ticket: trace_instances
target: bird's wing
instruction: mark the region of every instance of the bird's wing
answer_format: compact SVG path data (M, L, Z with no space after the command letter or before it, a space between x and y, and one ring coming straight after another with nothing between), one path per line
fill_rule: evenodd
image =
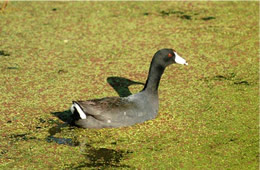
M102 117L106 116L106 114L117 113L120 111L133 107L133 103L126 100L126 99L118 97L105 97L107 98L89 100L85 101L76 101L76 102L81 108L86 115L90 115L99 119Z

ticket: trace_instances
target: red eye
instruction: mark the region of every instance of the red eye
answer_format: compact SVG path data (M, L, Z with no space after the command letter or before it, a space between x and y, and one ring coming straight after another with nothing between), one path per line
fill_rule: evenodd
M168 57L172 57L173 56L170 52L168 55Z

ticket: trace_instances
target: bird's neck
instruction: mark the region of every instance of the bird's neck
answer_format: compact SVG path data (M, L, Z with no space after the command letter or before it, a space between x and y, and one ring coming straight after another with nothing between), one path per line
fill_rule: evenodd
M148 77L146 81L146 83L143 90L144 91L150 92L157 95L158 93L158 89L161 77L165 69L166 68L152 62L150 66Z

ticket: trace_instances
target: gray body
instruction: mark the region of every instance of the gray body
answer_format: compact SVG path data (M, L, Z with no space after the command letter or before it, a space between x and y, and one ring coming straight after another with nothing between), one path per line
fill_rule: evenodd
M75 120L75 125L85 128L98 128L119 127L128 126L143 122L151 119L155 118L158 112L158 105L159 107L158 99L158 95L152 95L144 91L139 92L141 93L134 94L127 97L112 97L100 99L84 101L80 101L76 102L82 109L86 115L86 119L81 119Z

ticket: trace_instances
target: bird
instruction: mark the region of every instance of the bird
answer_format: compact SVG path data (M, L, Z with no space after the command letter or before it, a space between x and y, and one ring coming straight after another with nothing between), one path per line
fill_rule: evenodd
M171 48L165 48L157 51L154 55L151 62L149 70L147 79L143 89L139 92L135 94L130 95L126 97L106 97L98 99L94 99L83 101L73 101L70 110L72 114L72 119L71 124L81 128L92 128L96 129L107 128L115 128L122 127L131 126L138 123L142 123L148 120L154 119L157 116L159 107L158 89L161 77L164 72L166 67L170 65L175 63L183 65L188 65L185 59L179 56L175 50Z

